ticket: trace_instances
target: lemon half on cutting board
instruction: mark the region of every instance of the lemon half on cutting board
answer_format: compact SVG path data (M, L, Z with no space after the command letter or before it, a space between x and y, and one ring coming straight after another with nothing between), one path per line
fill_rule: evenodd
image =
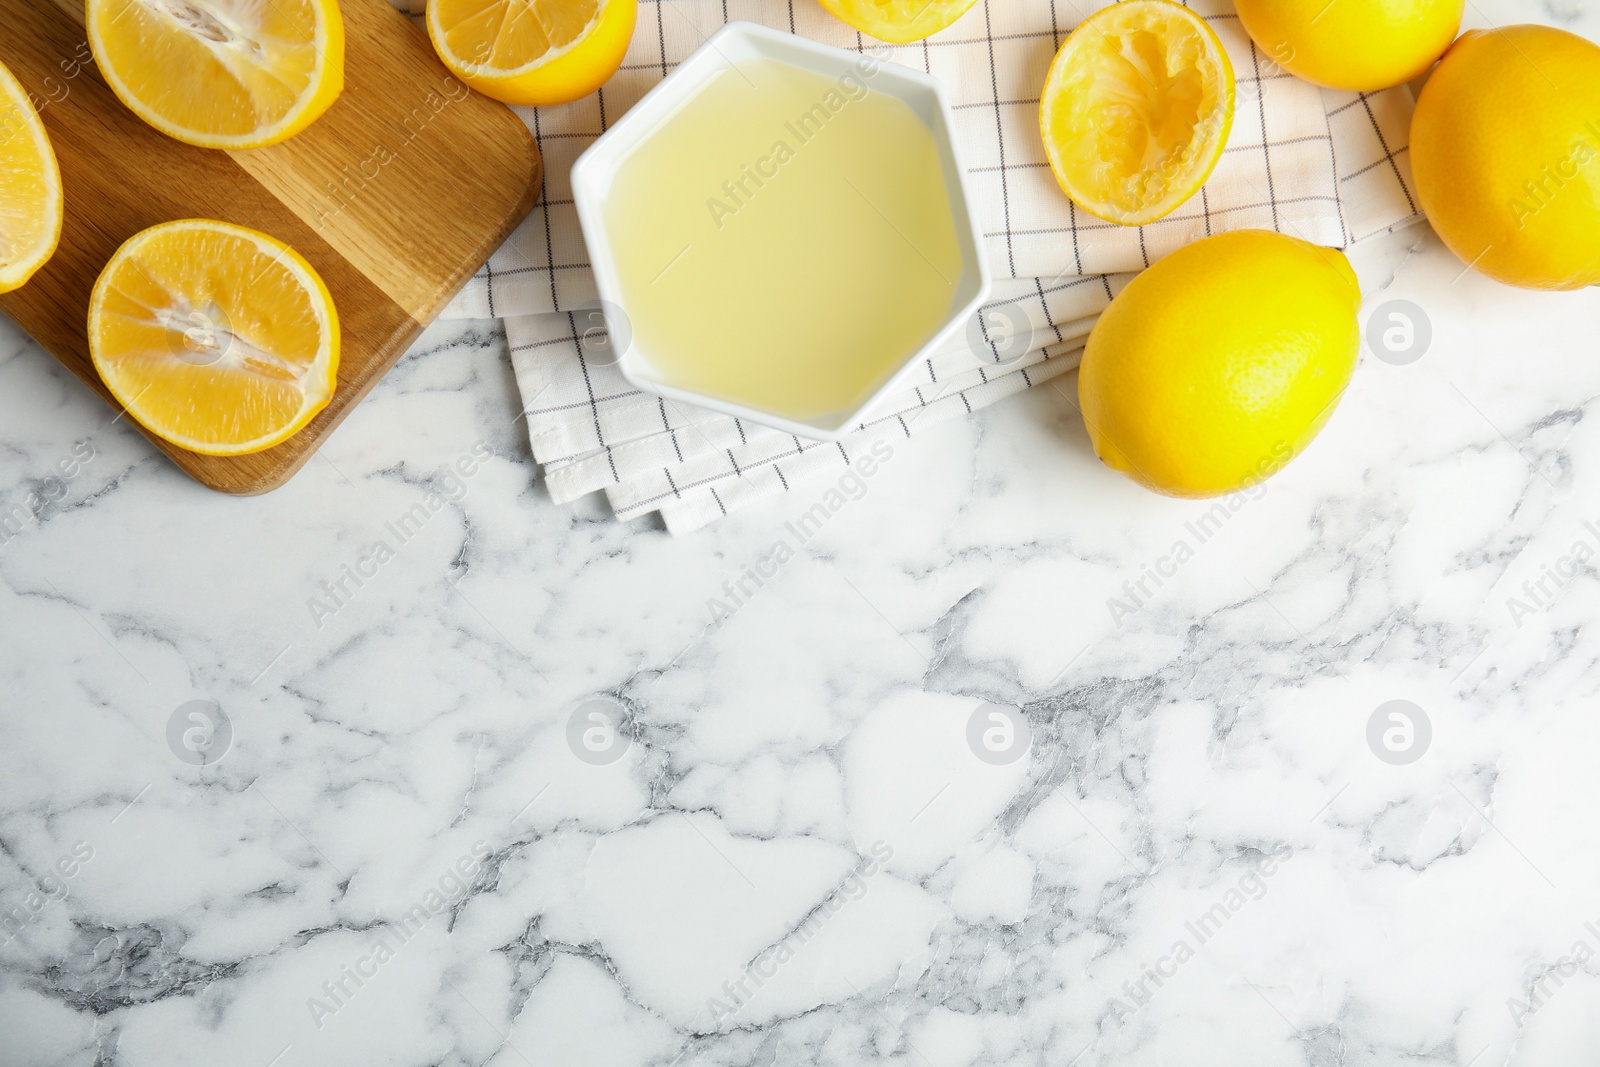
M53 254L59 240L63 218L63 196L58 164L47 133L24 88L4 65L0 63L0 294L21 287Z
M180 141L206 148L249 149L277 143L304 129L329 108L342 90L344 78L344 23L336 0L87 0L87 31L96 64L119 99L146 123Z
M93 288L87 332L94 365L108 388L134 419L160 438L196 453L237 456L271 447L299 431L327 404L335 389L339 354L339 324L332 298L316 271L291 247L255 230L212 220L183 220L154 226L131 237L113 256Z
M1070 34L1053 61L1041 96L1040 121L1046 156L1063 191L1080 206L1100 219L1126 225L1143 225L1165 217L1200 189L1222 156L1230 132L1234 108L1234 73L1219 38L1200 16L1171 0L1124 0L1096 11Z

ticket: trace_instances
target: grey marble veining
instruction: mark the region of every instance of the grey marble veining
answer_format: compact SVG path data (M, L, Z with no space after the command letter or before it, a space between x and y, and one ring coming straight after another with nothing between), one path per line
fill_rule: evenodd
M744 578L811 501L805 492L685 538L613 522L601 502L555 508L534 482L501 333L489 323L434 327L286 488L256 499L200 491L12 326L0 330L0 1065L738 1065L1581 1064L1600 1056L1600 832L1595 825L1600 581L1599 293L1521 294L1475 277L1420 228L1358 250L1368 316L1396 298L1422 307L1434 335L1421 359L1399 366L1365 353L1350 392L1313 448L1263 488L1223 506L1157 498L1099 466L1064 382L907 444L820 533L758 582ZM1500 3L1470 21L1554 20L1595 35L1600 13L1587 6ZM727 618L710 606L746 581Z

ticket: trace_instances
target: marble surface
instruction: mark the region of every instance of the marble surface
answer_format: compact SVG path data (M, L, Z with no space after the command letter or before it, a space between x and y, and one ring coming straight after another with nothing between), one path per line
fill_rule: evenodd
M1263 489L1214 507L1151 496L1094 461L1065 381L904 444L793 557L773 566L773 547L813 493L682 538L613 522L601 503L556 508L534 483L501 334L491 323L436 326L286 488L260 499L226 499L197 488L8 323L0 327L0 742L0 1065L827 1065L1580 1064L1600 1059L1600 836L1595 824L1600 586L1600 293L1515 293L1471 274L1421 228L1359 250L1367 318L1410 300L1431 324L1431 343L1409 364L1364 355L1351 390L1314 447ZM1554 20L1600 38L1600 7L1553 2L1493 5L1470 21Z

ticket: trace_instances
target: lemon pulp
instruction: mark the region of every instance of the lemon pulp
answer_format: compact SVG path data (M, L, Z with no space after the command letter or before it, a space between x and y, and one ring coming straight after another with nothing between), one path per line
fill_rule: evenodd
M25 89L4 65L0 63L0 294L21 287L54 253L61 233L64 205L58 164L49 137Z
M470 87L505 102L529 106L544 106L576 100L599 89L619 68L636 26L638 0L429 0L426 11L427 31L442 62Z
M305 128L330 107L343 88L344 33L342 16L335 0L87 0L87 28L96 63L119 98L143 120L169 136L204 148L245 149L276 143Z
M1060 185L1074 201L1099 218L1128 225L1142 225L1165 216L1198 191L1220 158L1230 130L1233 110L1233 71L1219 40L1200 17L1170 0L1126 0L1097 12L1073 31L1053 62L1042 97L1040 120L1047 155Z
M97 282L91 297L88 330L92 359L105 384L134 418L159 437L196 452L223 455L251 453L277 444L302 428L327 404L335 388L339 346L338 320L328 289L308 263L289 246L257 231L212 220L186 220L158 225L135 235L117 251Z

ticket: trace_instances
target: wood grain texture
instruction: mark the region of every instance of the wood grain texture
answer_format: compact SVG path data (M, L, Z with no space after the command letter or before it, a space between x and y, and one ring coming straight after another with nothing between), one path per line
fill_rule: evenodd
M0 296L0 308L113 407L118 407L94 370L86 340L87 302L98 274L121 243L148 225L202 216L254 227L294 246L322 274L341 318L342 349L337 391L328 406L296 437L263 452L239 457L204 457L146 435L194 479L221 492L252 495L277 487L291 476L531 209L540 189L542 166L528 129L507 107L467 90L438 62L426 37L383 0L341 0L347 33L345 90L330 110L302 134L268 148L231 153L195 148L164 137L128 111L103 82L88 55L81 0L0 0L0 57L37 100L60 162L66 199L65 225L57 255L22 289Z

